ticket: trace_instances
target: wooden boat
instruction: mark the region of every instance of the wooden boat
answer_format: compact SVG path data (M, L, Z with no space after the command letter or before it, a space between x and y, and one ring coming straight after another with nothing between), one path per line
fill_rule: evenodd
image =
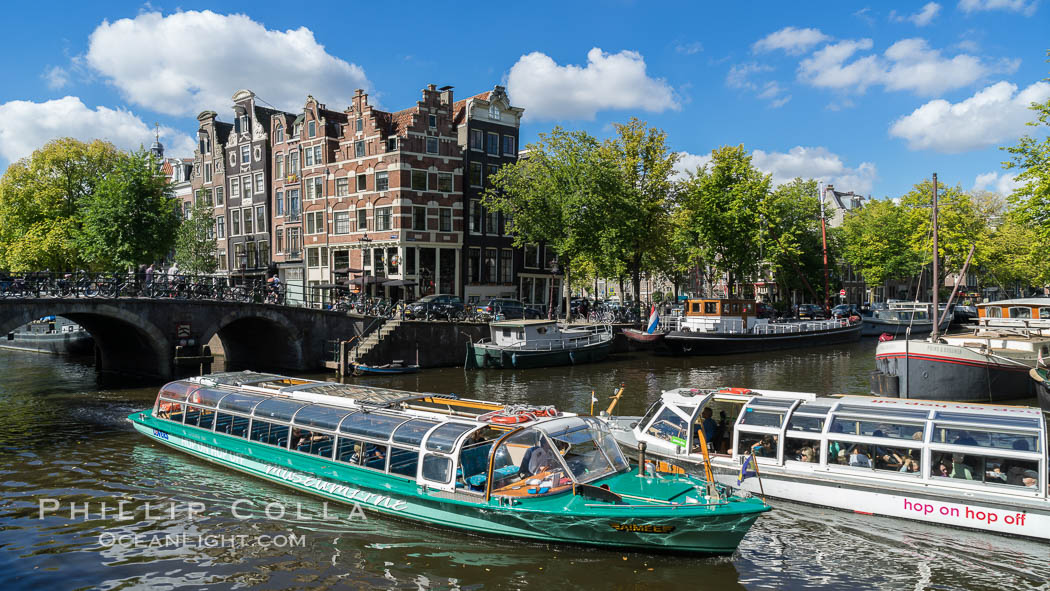
M773 322L768 319L756 317L756 304L754 300L734 299L691 299L686 301L684 316L666 319L664 325L668 331L663 341L672 354L711 355L754 352L811 346L831 345L857 341L861 335L861 321L848 319L796 322Z
M978 304L978 326L972 330L942 335L935 339L897 339L878 343L875 356L876 371L872 376L872 393L881 396L987 402L1036 398L1036 383L1029 378L1029 370L1035 367L1040 356L1050 359L1050 298L1026 298Z
M663 340L667 333L659 331L653 333L631 328L626 328L622 331L626 339L643 348L653 348Z
M600 325L567 328L552 320L509 320L489 323L491 337L472 344L468 349L467 367L520 369L580 364L601 361L608 356L613 336L610 326Z
M742 389L700 390L683 388L665 392L643 417L605 417L616 440L631 449L644 441L649 455L661 459L664 469L691 471L704 463L704 448L710 446L709 465L718 481L737 484L744 469L753 475L740 484L751 493L861 513L1050 540L1050 500L1047 488L1047 425L1038 408L849 396L822 398L806 393ZM705 425L707 408L712 422Z
M370 375L387 375L416 373L420 370L420 366L416 364L410 365L405 365L403 361L394 361L388 364L378 365L353 364L353 374L357 376Z
M384 514L463 531L538 541L692 553L732 554L756 518L770 508L757 498L734 496L726 487L683 475L661 475L632 471L605 424L597 418L561 413L550 407L507 406L453 397L246 372L217 374L172 382L161 388L153 408L128 415L136 430L149 439L223 466L316 496Z

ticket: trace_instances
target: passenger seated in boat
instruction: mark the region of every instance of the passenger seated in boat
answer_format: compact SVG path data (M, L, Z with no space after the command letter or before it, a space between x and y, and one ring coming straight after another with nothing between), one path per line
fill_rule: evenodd
M959 479L974 480L974 475L973 470L969 465L965 463L963 454L953 454L952 458L953 466L950 477Z
M855 445L852 449L849 456L849 466L871 468L872 466L871 461L867 453L866 447L862 445Z
M910 458L905 458L898 472L907 473L916 473L920 471L920 467L919 463L915 460Z
M807 446L801 448L798 453L795 459L798 461L808 463L813 463L817 462L817 452L811 447Z
M776 445L772 436L768 434L766 434L757 442L751 446L751 453L756 456L763 457L776 457L777 453Z
M947 478L951 477L953 466L951 459L948 455L944 455L940 460L936 469L933 475Z

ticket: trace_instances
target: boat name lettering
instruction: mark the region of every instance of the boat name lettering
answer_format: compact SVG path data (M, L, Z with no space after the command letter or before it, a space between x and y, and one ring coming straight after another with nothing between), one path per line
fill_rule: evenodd
M166 440L170 439L168 433L155 429L153 429L153 435L156 437Z
M1041 412L1037 409L1033 409L1017 407L993 407L977 405L970 405L946 402L916 401L894 400L883 398L873 398L870 402L874 404L900 405L930 407L949 409L977 410L988 411L1017 413L1029 415L1036 415Z
M914 501L904 497L903 502L904 510L925 516L930 515L936 515L951 518L982 522L989 525L1000 522L1008 525L1025 526L1026 512L1000 514L994 511L976 509L965 505L961 507L937 504L921 501Z
M610 524L612 528L618 531L628 532L666 534L674 531L676 526L665 525L637 524L627 524L614 522Z
M343 497L350 501L367 503L374 506L387 508L397 511L401 511L407 508L407 502L402 500L396 500L390 497L335 483L301 473L273 466L267 466L265 470L266 474L303 486Z

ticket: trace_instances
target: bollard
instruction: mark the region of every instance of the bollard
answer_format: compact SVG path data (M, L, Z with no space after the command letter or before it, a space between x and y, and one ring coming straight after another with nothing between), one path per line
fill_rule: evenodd
M646 451L646 442L638 442L639 460L639 468L638 477L645 477Z

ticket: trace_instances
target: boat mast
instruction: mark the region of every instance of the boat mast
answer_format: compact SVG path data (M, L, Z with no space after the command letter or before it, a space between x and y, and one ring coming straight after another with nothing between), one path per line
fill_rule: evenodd
M830 309L829 301L828 260L827 253L826 228L824 202L824 186L822 182L820 185L820 193L819 197L822 237L824 277L824 297L825 295L824 308L826 314Z
M938 242L938 194L937 173L933 173L932 212L932 247L933 255L932 278L933 287L932 302L932 315L934 322L931 334L931 342L936 342L939 336L939 326L938 322L939 310L939 296L938 292L939 276L939 265L938 261L939 257Z

